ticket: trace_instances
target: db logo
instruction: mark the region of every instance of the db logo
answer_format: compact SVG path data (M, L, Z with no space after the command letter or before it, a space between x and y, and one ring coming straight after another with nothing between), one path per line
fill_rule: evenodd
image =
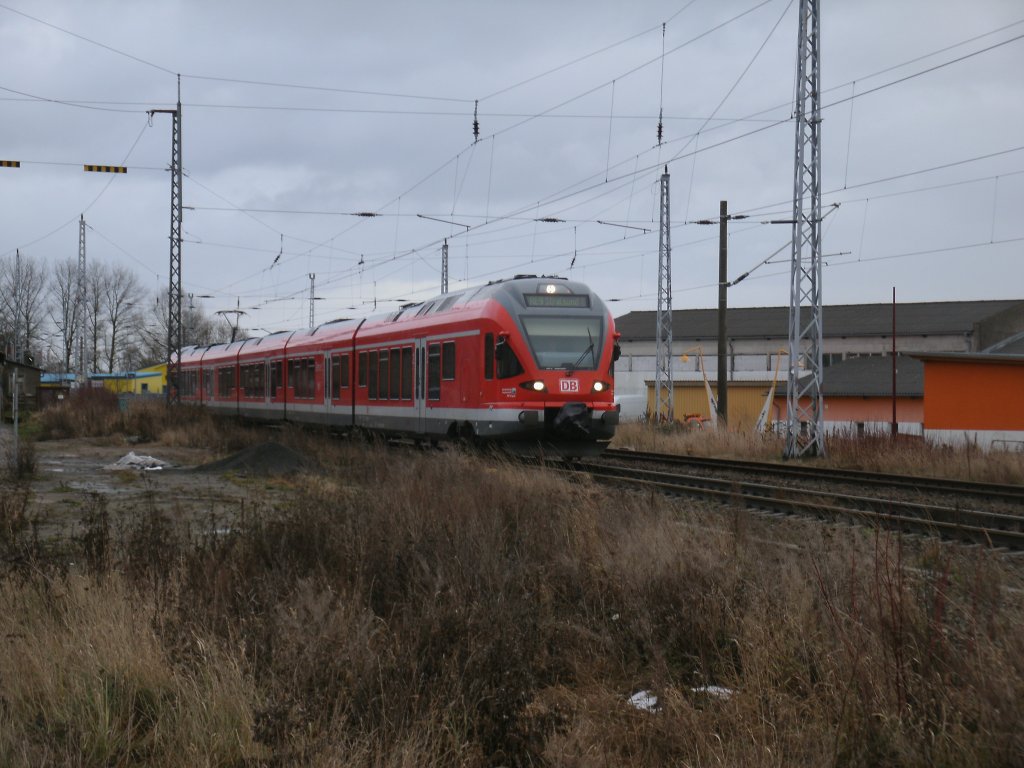
M560 379L560 392L570 392L574 393L579 391L579 381L575 379Z

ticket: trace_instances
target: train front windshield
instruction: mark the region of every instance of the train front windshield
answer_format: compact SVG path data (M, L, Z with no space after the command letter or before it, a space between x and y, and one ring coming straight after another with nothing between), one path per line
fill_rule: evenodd
M595 370L597 366L602 346L603 321L601 316L583 317L551 316L522 316L521 320L531 349L539 367L545 369Z

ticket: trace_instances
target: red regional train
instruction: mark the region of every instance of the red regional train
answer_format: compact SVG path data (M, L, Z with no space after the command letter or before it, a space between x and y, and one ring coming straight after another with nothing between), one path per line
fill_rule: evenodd
M513 450L574 457L598 454L612 437L619 418L613 395L613 370L619 351L613 318L604 303L583 284L558 277L519 276L444 295L385 314L358 320L336 320L313 328L211 346L184 348L181 356L180 400L249 419L311 423L343 431L355 428L388 436L434 441L454 438L482 444L499 443Z

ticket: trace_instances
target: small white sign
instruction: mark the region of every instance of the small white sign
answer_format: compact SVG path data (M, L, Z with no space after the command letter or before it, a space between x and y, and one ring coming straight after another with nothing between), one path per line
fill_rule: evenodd
M575 379L568 378L560 380L560 392L579 392L579 381Z

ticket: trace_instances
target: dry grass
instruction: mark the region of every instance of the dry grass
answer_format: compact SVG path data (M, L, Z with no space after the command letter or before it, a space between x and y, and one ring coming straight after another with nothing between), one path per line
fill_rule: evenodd
M127 400L122 408L116 395L105 389L74 390L66 399L43 410L33 418L32 429L36 439L45 440L89 437L119 440L128 439L137 442L156 442L175 447L204 448L223 452L235 450L252 442L254 432L228 419L222 419L201 408L186 406L168 408L161 400Z
M973 444L957 447L934 445L919 438L902 436L895 440L885 436L858 436L841 434L829 434L826 443L828 454L821 465L873 471L956 478L979 481L1024 484L1024 452L999 450L986 451ZM663 426L634 423L619 426L613 443L614 447L688 455L748 459L768 461L781 460L785 446L783 438L777 435L724 430L695 431L675 426Z
M225 528L185 531L156 504L134 510L115 509L102 497L92 498L75 533L60 549L33 544L30 499L1 504L0 638L0 765L447 766L547 765L560 766L738 765L765 766L1016 766L1024 756L1019 720L1024 693L1024 640L1019 599L1003 585L1011 571L991 552L935 544L905 550L897 536L803 522L784 526L739 512L606 489L454 452L396 452L286 431L282 438L298 450L318 452L323 471L292 480L293 500L280 510L262 505L256 480L251 503ZM658 695L656 713L630 707L628 697L641 689ZM710 684L733 691L724 699L703 689Z

